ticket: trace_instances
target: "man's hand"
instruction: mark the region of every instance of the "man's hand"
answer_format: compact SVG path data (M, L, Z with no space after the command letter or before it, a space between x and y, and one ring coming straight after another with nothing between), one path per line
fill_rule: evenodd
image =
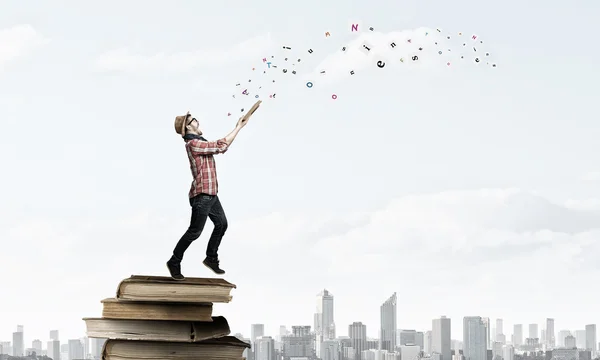
M236 127L241 128L245 126L248 122L249 119L254 112L259 108L262 101L258 100L252 107L244 116L239 119L237 124Z

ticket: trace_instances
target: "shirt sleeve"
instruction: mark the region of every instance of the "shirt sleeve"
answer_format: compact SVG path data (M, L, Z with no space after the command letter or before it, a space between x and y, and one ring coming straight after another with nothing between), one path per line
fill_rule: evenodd
M224 153L228 150L228 146L224 138L216 141L204 141L197 139L192 139L188 144L189 147L192 153L196 155L212 155L217 154Z

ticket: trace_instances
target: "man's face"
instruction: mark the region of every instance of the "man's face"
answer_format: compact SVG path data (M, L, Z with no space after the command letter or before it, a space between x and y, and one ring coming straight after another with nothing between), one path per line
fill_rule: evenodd
M195 117L194 118L191 114L186 118L187 124L186 126L188 134L189 133L202 135L202 131L199 128L199 123Z

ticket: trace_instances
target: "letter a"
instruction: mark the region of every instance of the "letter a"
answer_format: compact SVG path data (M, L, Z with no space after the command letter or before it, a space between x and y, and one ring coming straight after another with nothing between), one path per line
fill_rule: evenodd
M352 24L351 28L353 32L354 31L358 31L358 24Z

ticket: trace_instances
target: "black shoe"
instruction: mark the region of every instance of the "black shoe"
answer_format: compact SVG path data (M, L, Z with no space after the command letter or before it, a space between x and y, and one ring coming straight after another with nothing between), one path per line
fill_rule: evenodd
M203 264L213 271L216 274L220 275L225 274L225 271L220 268L219 265L219 260L215 258L211 258L207 257L203 262Z
M166 264L171 276L174 280L184 280L185 278L181 273L181 268L180 263L169 260Z

